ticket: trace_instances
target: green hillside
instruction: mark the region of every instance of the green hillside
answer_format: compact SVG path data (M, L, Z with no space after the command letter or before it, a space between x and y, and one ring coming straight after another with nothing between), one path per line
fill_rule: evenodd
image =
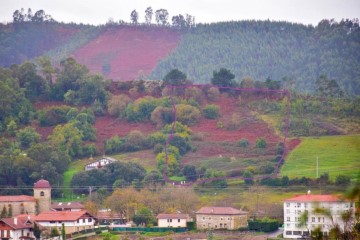
M348 135L344 136L327 136L315 138L311 137L303 138L300 145L288 155L281 170L281 175L291 177L289 178L302 177L307 177L316 178L316 160L318 156L318 166L319 176L325 173L329 173L331 179L335 179L339 175L345 175L349 176L353 179L357 177L360 172L360 135Z
M316 27L284 22L254 21L229 22L209 24L200 24L183 36L182 40L176 50L160 63L150 76L155 79L160 79L173 68L177 68L186 73L188 78L198 83L209 83L212 76L213 71L223 67L230 69L235 75L237 80L241 81L244 77L249 76L255 80L262 81L268 78L279 80L284 78L295 81L297 90L311 92L314 88L315 81L322 74L326 74L329 78L337 80L343 89L350 94L359 94L360 58L360 32L358 24L350 21L343 21L338 24L324 19Z

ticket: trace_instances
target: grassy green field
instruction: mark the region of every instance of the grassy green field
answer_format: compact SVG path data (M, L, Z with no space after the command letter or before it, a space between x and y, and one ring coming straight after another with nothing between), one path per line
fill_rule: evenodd
M346 175L351 177L351 179L355 179L359 176L360 168L360 135L343 135L339 136L331 136L302 138L301 144L288 155L281 170L281 176L288 176L292 178L305 176L306 177L316 178L316 163L318 157L318 168L319 176L324 173L329 173L331 179L335 179L337 175Z

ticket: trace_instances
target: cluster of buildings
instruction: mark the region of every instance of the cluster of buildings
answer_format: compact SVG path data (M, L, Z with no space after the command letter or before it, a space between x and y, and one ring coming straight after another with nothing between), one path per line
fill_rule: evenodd
M82 204L77 202L67 203L51 203L51 187L48 181L42 179L34 184L34 196L25 195L13 196L0 196L0 210L2 213L11 211L13 217L5 217L0 220L0 240L15 239L35 239L34 232L35 223L45 234L50 233L55 227L60 233L63 227L68 235L85 230L94 229L96 225L116 221L121 224L125 223L126 219L115 214L111 214L107 211L100 211L98 215L94 216L87 211ZM284 230L283 234L284 238L303 238L309 236L311 232L316 228L320 228L324 235L328 235L330 230L337 224L342 230L347 226L351 226L352 222L345 222L342 218L343 213L348 211L352 217L349 219L354 219L354 203L332 195L314 195L308 192L308 194L296 196L288 199L284 201ZM235 230L247 226L248 220L248 212L229 207L211 207L207 206L200 209L195 213L196 219L196 226L198 230L219 229ZM187 227L189 222L195 221L189 214L179 214L159 214L157 217L159 227L174 228ZM315 209L326 209L331 216L319 213L315 213ZM301 219L305 213L306 218L304 222Z

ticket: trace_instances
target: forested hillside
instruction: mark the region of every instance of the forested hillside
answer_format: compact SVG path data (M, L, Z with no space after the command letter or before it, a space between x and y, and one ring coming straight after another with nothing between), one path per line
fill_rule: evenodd
M91 72L102 72L105 76L114 80L161 79L173 68L181 69L194 83L210 83L212 72L225 67L235 74L235 79L239 82L245 77L249 77L256 81L264 81L268 78L276 80L283 80L286 85L302 92L314 92L316 79L325 74L330 80L335 80L348 96L360 95L360 30L358 20L345 20L338 23L333 21L323 20L316 27L284 22L258 21L246 21L209 24L199 24L195 27L181 29L171 26L148 25L120 23L97 26L58 23L54 21L39 21L33 17L29 20L0 26L0 65L5 67L31 60L40 55L48 55L54 63L59 63L62 59L71 56L81 63L86 64Z
M316 79L323 73L331 79L335 79L346 92L352 95L360 93L360 30L358 21L343 21L339 23L323 20L316 27L284 22L255 21L228 22L212 24L199 24L183 36L182 40L176 50L160 63L152 73L151 78L157 79L162 78L170 69L177 68L186 73L188 78L198 83L209 83L214 70L224 67L229 69L236 75L236 80L241 81L244 77L249 76L255 80L263 81L269 77L278 80L285 79L295 81L297 90L312 93Z

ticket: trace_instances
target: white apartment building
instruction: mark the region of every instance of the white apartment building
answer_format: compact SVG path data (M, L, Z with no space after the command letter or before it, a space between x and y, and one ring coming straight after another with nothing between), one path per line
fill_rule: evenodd
M338 224L341 229L344 229L344 223L340 215L346 211L351 211L354 220L354 203L333 195L315 195L310 193L293 197L284 201L284 230L283 234L284 238L300 238L305 236L309 236L311 231L319 226L325 237L333 227ZM315 209L321 209L323 208L329 210L331 214L331 217L314 212ZM302 227L300 223L301 217L307 211L307 221Z

